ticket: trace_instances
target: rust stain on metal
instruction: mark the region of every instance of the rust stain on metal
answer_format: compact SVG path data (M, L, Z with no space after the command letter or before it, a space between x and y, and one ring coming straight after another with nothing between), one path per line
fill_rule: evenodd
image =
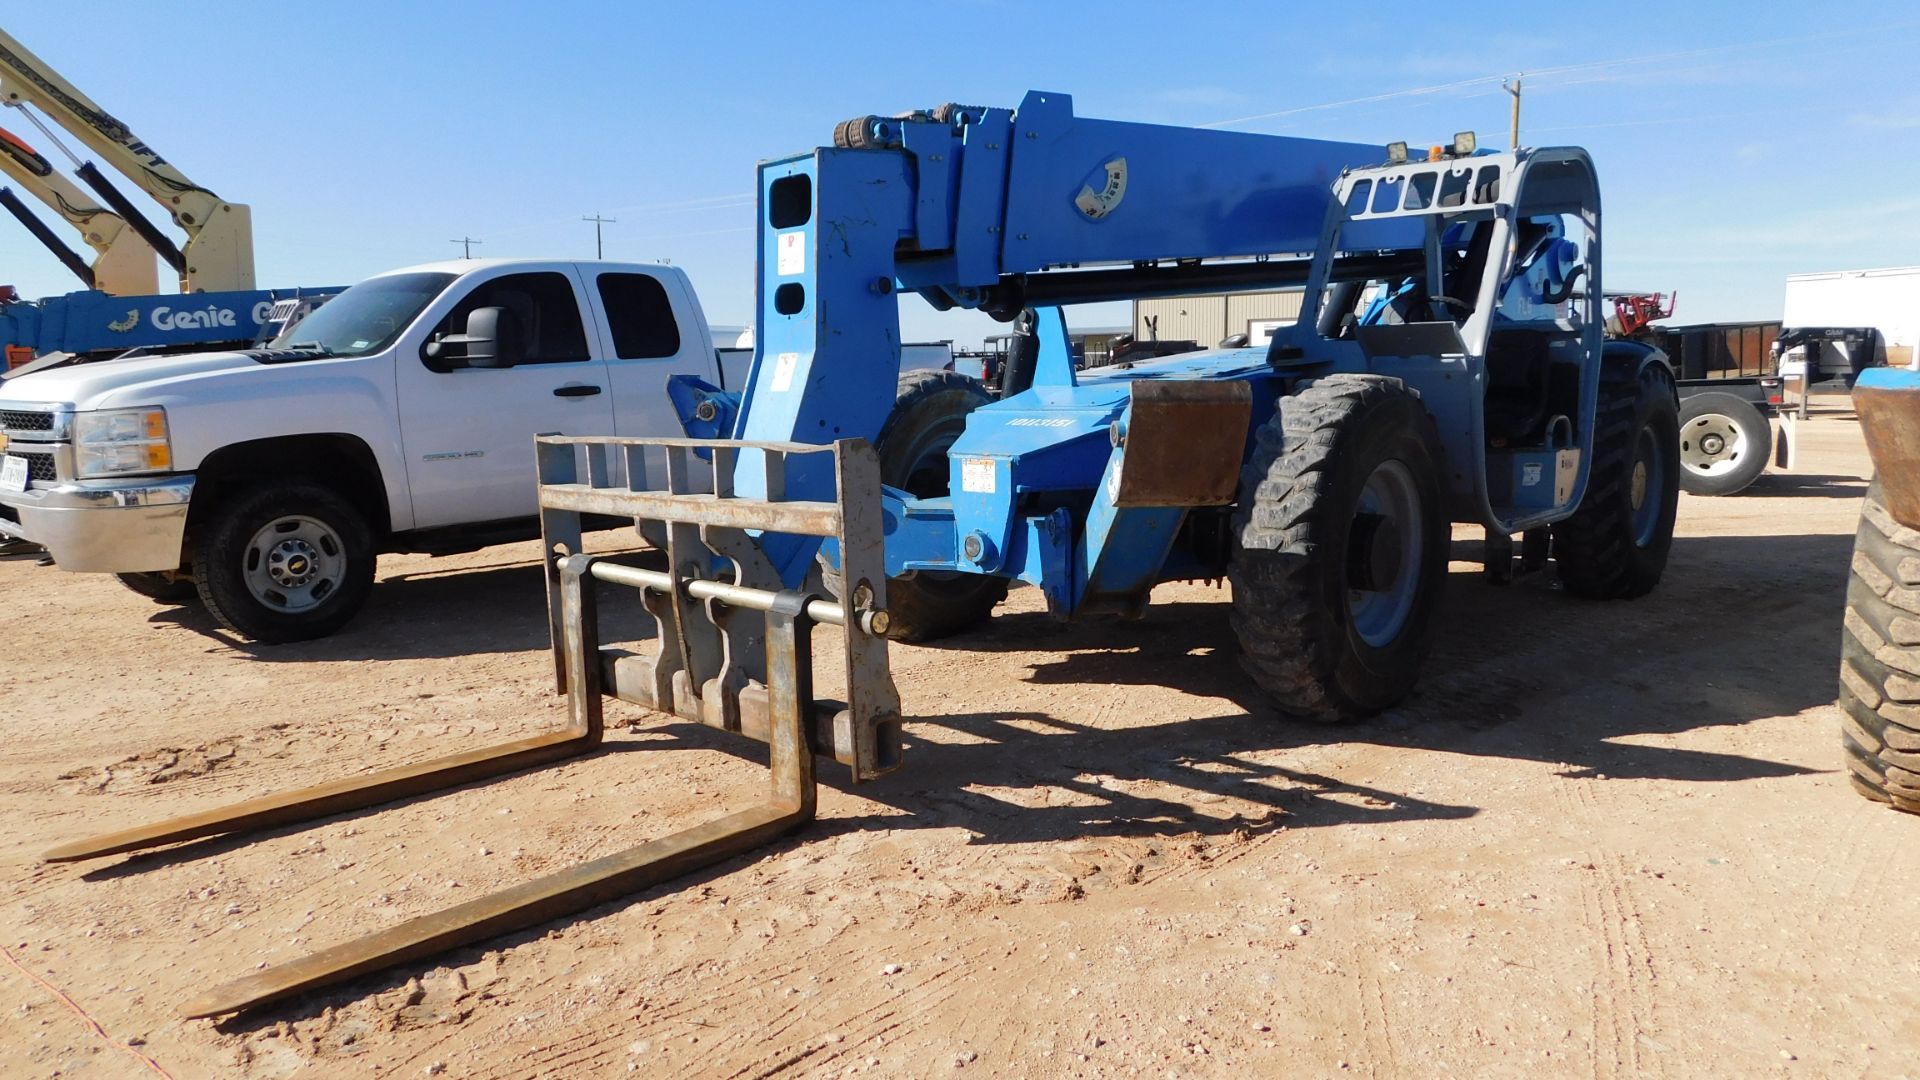
M1920 391L1857 386L1853 392L1853 400L1879 480L1885 505L1896 521L1910 528L1920 529Z

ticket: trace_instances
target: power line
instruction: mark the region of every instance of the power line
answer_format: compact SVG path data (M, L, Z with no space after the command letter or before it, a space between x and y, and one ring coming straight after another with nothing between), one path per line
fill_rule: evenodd
M582 217L581 221L589 221L595 224L596 248L596 259L604 259L602 228L604 224L617 223L617 219L604 217L597 213L589 217Z

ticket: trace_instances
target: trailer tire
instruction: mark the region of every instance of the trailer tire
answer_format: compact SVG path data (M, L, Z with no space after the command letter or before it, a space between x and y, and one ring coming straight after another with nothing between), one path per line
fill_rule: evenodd
M1733 394L1715 391L1691 395L1681 400L1679 416L1679 482L1683 491L1704 496L1724 496L1738 493L1752 484L1763 472L1771 452L1772 432L1766 417L1752 403Z
M222 501L197 529L192 555L199 595L210 613L226 628L251 640L273 645L326 637L341 628L359 611L371 589L377 555L369 527L362 513L333 490L309 481L241 488Z
M1851 783L1863 796L1908 812L1920 813L1920 647L1920 574L1913 570L1920 555L1920 532L1898 525L1886 512L1878 479L1870 485L1858 530L1848 585L1838 695L1841 712L1841 747Z
M1603 358L1590 473L1582 501L1573 514L1552 527L1553 551L1562 585L1572 594L1590 599L1628 599L1645 595L1657 585L1668 559L1677 510L1678 479L1678 415L1673 378L1664 363L1641 363L1644 354L1637 348L1610 348Z
M1241 664L1284 713L1329 723L1360 718L1400 702L1413 687L1430 643L1430 620L1446 578L1451 531L1441 479L1444 471L1439 431L1417 394L1398 379L1372 375L1344 374L1324 377L1280 400L1277 415L1258 431L1254 454L1243 470L1230 567L1233 626L1243 651Z
M923 370L904 373L898 379L896 401L874 443L883 483L923 498L947 495L951 476L946 453L964 430L966 415L994 399L982 383L949 370ZM963 572L918 571L887 581L887 609L890 617L889 638L905 642L926 642L960 632L982 623L1005 597L1009 586L1006 578Z
M161 572L116 573L116 578L128 589L159 604L167 606L179 606L191 603L197 597L197 588L193 580L172 578Z

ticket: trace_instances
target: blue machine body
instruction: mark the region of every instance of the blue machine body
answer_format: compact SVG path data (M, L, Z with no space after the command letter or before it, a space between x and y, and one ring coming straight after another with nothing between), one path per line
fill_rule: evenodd
M710 437L729 416L736 440L820 443L846 438L876 439L896 400L900 293L915 292L935 307L1038 312L1039 356L1031 386L974 410L949 454L950 495L931 499L885 490L888 574L936 571L999 575L1039 586L1055 614L1138 611L1156 582L1223 574L1224 543L1213 554L1174 541L1196 508L1228 505L1256 433L1295 381L1331 371L1390 370L1427 392L1403 357L1373 357L1353 342L1316 340L1307 322L1266 348L1209 351L1085 373L1074 370L1060 305L1259 286L1263 275L1323 292L1333 252L1422 251L1437 265L1435 219L1413 214L1337 206L1335 196L1349 171L1383 163L1380 146L1075 118L1067 95L1031 92L1017 110L954 107L897 118L866 117L839 145L761 164L756 357L740 398L684 382L675 392L690 434ZM1585 480L1528 512L1489 505L1484 473L1495 465L1476 456L1482 374L1466 356L1453 369L1431 362L1432 407L1461 459L1453 494L1474 518L1517 529L1569 513ZM1222 448L1184 460L1165 430L1165 402L1200 406L1191 416L1234 416L1235 431L1211 434ZM805 577L821 544L799 537L765 535L761 546L790 584ZM826 473L786 475L787 497L831 500L837 496ZM1126 460L1131 431L1145 423L1157 436L1157 463ZM735 489L756 495L766 472L748 451L741 456ZM1502 209L1490 195L1474 213L1490 222ZM1586 387L1580 439L1592 420L1592 386ZM1487 320L1465 324L1484 352ZM1178 470L1192 471L1196 495L1180 490ZM1586 289L1598 298L1597 255Z
M116 353L134 348L177 349L204 344L251 341L265 324L275 301L342 290L337 288L255 290L128 297L88 289L37 301L0 304L0 346L30 349L35 356L61 351L83 355Z

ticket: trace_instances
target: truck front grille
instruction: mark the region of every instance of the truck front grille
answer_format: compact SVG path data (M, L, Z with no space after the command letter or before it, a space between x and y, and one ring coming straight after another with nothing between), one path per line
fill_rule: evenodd
M21 457L27 461L30 480L51 481L58 479L53 453L45 453L10 451L8 456Z
M45 432L54 430L54 416L51 412L0 410L0 429L9 432Z

